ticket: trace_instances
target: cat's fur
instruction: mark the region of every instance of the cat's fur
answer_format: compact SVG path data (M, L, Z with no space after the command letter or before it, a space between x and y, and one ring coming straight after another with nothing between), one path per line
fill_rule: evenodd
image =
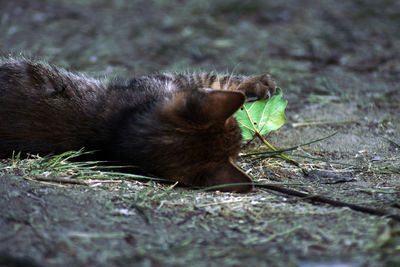
M99 159L137 167L146 173L194 186L208 186L231 183L242 183L251 182L250 178L234 164L239 151L241 140L240 129L232 115L245 101L245 97L256 99L266 98L275 91L274 86L268 75L257 77L231 76L219 76L206 73L187 75L158 74L140 77L121 82L105 82L59 69L45 64L22 60L7 59L0 62L0 157L9 157L14 150L44 155L82 149L99 151L93 155ZM233 185L219 190L245 192L251 190L252 185Z

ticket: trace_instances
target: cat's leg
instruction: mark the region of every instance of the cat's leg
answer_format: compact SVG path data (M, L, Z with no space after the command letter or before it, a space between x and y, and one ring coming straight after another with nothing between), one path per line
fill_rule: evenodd
M241 91L246 94L247 101L253 101L261 99L266 99L270 97L276 93L276 89L275 85L270 76L266 74L259 76L236 76L232 75L226 76L221 76L210 74L197 74L192 77L199 87L212 89L215 90L236 90Z

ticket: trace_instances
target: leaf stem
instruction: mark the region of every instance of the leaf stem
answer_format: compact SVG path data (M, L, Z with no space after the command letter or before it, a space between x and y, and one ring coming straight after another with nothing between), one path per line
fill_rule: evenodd
M277 149L272 146L262 135L261 136L257 130L256 129L255 134L270 150L277 151ZM289 158L289 157L282 153L280 153L279 156L283 159L292 164L298 167L300 167L300 164L297 162Z

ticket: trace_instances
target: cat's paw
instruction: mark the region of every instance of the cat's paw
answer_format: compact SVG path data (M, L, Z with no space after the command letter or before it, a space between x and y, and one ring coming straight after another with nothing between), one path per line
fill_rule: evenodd
M271 78L268 74L264 74L264 75L254 77L250 77L243 82L239 87L238 90L240 90L244 92L246 96L246 101L254 101L263 99L267 99L276 94L276 88L274 83Z

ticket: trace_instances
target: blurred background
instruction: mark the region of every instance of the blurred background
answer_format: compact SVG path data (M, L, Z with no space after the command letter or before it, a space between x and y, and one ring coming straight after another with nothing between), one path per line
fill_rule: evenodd
M287 85L290 73L305 73L327 71L331 67L346 66L346 70L361 72L383 70L388 75L398 76L399 69L400 2L395 0L361 0L343 1L283 0L279 1L245 0L225 0L213 1L177 0L173 1L159 0L149 1L137 0L0 0L0 50L3 55L23 55L33 58L39 58L67 68L103 75L115 74L128 75L162 71L203 69L223 72L256 73L270 72Z

